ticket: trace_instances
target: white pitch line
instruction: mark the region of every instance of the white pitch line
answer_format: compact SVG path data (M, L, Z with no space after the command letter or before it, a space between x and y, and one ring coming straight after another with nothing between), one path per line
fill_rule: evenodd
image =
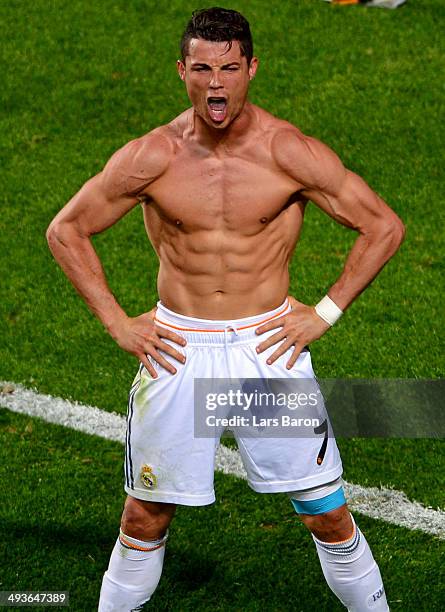
M126 426L125 419L122 415L105 411L101 409L38 393L15 383L0 382L0 406L15 412L24 414L106 439L124 443ZM429 507L425 507L419 503L410 501L402 491L387 488L365 487L345 482L345 493L350 508L370 517L413 530L419 530L445 540L445 512L439 509L435 510ZM246 474L239 453L220 444L216 460L216 469L226 474L230 474L246 480Z

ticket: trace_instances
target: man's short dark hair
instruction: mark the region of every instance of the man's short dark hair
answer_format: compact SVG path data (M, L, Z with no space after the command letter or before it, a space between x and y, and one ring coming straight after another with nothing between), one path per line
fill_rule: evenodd
M181 55L183 63L188 53L189 43L192 38L201 39L214 42L227 42L229 51L234 40L238 41L240 46L241 54L246 57L248 66L253 56L253 45L252 38L248 21L238 12L233 10L216 7L212 8L197 10L192 13L192 17L187 25L181 40Z

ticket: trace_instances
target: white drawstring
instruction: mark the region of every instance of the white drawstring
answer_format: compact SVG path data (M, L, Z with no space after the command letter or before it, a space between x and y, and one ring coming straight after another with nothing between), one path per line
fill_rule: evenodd
M225 326L224 331L224 347L227 366L227 370L231 379L232 379L232 375L230 367L230 360L228 351L229 343L229 332L232 332L239 336L239 334L238 330L235 325L229 324Z

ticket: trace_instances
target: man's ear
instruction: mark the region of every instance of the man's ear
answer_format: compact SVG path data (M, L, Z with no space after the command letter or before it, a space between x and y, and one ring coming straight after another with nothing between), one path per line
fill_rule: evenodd
M248 70L249 72L249 79L252 80L255 76L257 69L258 69L259 61L257 57L253 57L251 60Z
M185 79L185 72L186 70L184 62L181 60L177 60L177 69L179 76L183 82Z

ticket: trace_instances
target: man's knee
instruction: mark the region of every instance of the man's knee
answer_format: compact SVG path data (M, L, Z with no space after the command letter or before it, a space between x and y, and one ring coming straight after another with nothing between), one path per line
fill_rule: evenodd
M346 502L341 478L339 477L335 481L306 490L288 493L294 508L307 528L313 533L315 537L324 542L337 542L349 539L353 533L353 523Z
M176 509L176 505L174 504L155 502L148 502L127 496L121 522L121 529L127 535L139 539L148 541L162 538L166 532Z
M338 542L349 539L352 535L354 529L352 521L347 505L343 504L342 506L322 514L313 515L305 514L299 514L302 521L308 529L312 532L315 537L324 542Z

